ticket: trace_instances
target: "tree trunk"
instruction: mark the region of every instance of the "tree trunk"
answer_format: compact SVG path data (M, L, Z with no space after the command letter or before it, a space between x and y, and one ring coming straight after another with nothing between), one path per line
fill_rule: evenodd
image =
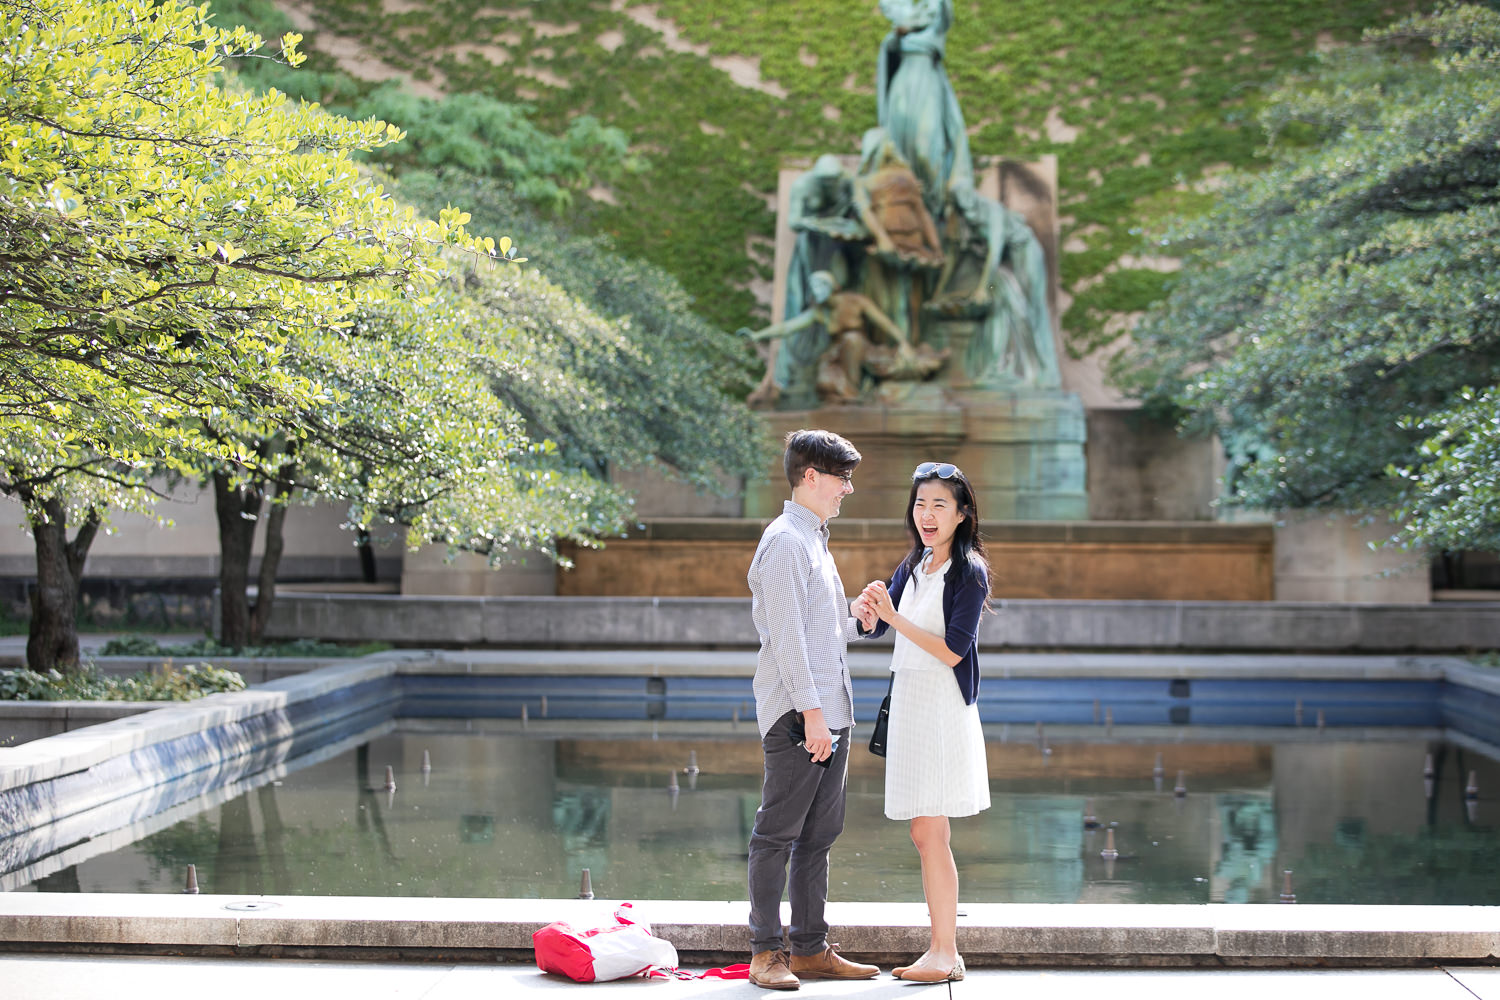
M239 648L248 645L251 627L247 588L255 532L264 496L263 488L249 486L232 487L229 475L217 471L213 477L216 514L218 522L221 566L219 573L220 605L220 643L231 648Z
M369 530L365 528L359 528L357 535L357 544L363 579L365 583L372 584L377 582L377 567Z
M27 648L27 667L35 672L55 668L67 673L80 670L80 653L77 629L77 608L79 585L88 550L100 524L99 513L91 508L73 542L67 540L66 515L61 501L54 499L41 502L39 514L30 515L37 560L37 583L33 596ZM34 509L28 496L22 495L29 509Z
M257 598L252 606L248 596L249 574L256 528L266 496L265 486L258 482L234 488L227 473L214 474L215 505L219 528L220 557L220 642L235 649L261 642L274 600L276 576L284 548L284 524L294 467L287 465L278 470L275 496L266 518L265 549L257 578Z
M255 644L262 643L274 600L276 576L284 548L284 526L291 487L285 484L292 479L292 470L290 466L281 468L275 499L268 514L265 548L259 573L257 598L250 616L250 641Z

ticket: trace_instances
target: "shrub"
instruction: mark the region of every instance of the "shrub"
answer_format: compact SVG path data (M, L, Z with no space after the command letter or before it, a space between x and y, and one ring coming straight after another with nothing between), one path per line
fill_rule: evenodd
M204 663L175 666L169 662L157 670L141 672L122 678L101 675L96 668L90 667L79 672L66 674L54 669L43 672L20 669L0 672L0 700L15 701L189 701L211 694L246 689L245 681L239 673Z
M101 649L100 656L222 657L243 657L266 658L288 657L307 658L349 658L363 656L391 648L390 643L372 642L355 645L347 645L310 639L300 639L254 646L234 647L221 645L215 639L208 637L189 643L163 644L147 637L129 636L109 640Z

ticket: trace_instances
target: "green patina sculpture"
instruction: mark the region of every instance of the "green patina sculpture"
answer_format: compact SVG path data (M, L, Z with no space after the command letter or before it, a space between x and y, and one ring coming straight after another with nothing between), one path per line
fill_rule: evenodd
M950 250L945 270L934 291L930 306L938 315L970 313L982 319L978 334L971 340L963 363L975 384L982 386L1055 388L1060 385L1060 375L1046 301L1046 264L1041 246L1023 217L963 183L950 186L950 210L947 214ZM965 265L972 267L978 263L970 291L955 291L954 275Z
M827 153L818 159L812 168L793 182L789 193L788 224L795 235L795 244L787 271L784 317L801 316L816 300L811 279L815 272L830 271L841 287L852 283L847 248L859 246L870 236L854 214L855 177L844 169L837 157ZM771 380L756 391L758 395L792 386L801 374L815 369L831 341L826 331L815 323L787 335L773 346L770 365Z
M893 22L893 30L882 43L876 68L878 125L886 128L897 150L921 181L929 210L934 216L941 214L950 182L973 183L973 170L962 113L943 64L948 31L954 20L953 0L881 0L880 11Z
M881 46L877 66L877 127L865 132L858 170L847 170L838 157L826 153L792 183L786 219L796 238L786 275L783 322L749 336L773 343L766 379L751 397L751 405L795 408L872 398L883 382L927 380L951 364L950 381L983 389L1057 388L1060 378L1047 301L1047 266L1042 247L1022 215L978 193L962 115L943 64L946 39L954 17L952 0L881 0L880 9L894 27ZM968 330L967 347L951 357L944 323Z

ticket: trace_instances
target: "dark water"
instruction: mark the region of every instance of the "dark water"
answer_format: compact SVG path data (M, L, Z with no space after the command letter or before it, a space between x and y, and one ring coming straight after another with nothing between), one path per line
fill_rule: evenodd
M177 892L187 864L195 864L203 891L211 893L565 898L577 894L581 869L588 868L600 898L744 899L745 845L759 798L758 742L744 731L670 740L550 738L506 727L487 733L443 731L405 722L398 731L287 774L127 845L52 872L24 888L41 891ZM1290 868L1299 902L1486 904L1500 903L1500 764L1482 752L1409 734L1355 741L1324 733L1287 742L1216 742L1204 732L1187 741L1131 737L1089 743L1050 733L1048 750L1011 728L989 736L992 809L953 823L953 845L966 902L1275 902ZM883 764L858 745L852 751L846 831L834 849L831 898L913 901L922 899L919 865L904 824L883 818ZM1111 827L1120 858L1110 863L1099 855ZM1482 792L1477 804L1463 797L1472 770ZM1437 771L1429 797L1422 774L1429 753ZM1087 831L1082 820L1090 810L1105 826ZM387 765L397 780L394 794L383 789ZM1181 770L1187 795L1173 794ZM693 753L702 773L685 773ZM1164 778L1152 777L1160 753Z

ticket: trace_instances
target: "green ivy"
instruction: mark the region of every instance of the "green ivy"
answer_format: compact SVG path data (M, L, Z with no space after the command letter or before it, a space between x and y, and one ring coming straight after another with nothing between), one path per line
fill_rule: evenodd
M595 0L551 0L498 6L478 0L437 0L403 12L388 12L381 0L313 0L307 6L320 28L358 41L370 55L416 78L529 106L539 128L559 134L580 114L622 129L650 166L613 183L617 206L578 199L569 212L572 227L611 236L620 254L647 259L677 277L706 317L727 330L762 319L748 285L770 273L747 255L747 240L771 239L775 219L765 208L784 158L857 151L859 135L875 123L873 84L877 46L890 28L874 1L818 0L768 4L761 0L657 0L657 15L674 21L686 42L707 47L708 57L669 51L660 35ZM947 53L949 72L971 130L975 156L1029 158L1058 155L1063 242L1076 235L1088 251L1064 255L1062 269L1066 290L1104 274L1122 255L1139 252L1140 234L1211 168L1254 166L1261 137L1253 122L1264 84L1306 63L1317 45L1354 41L1362 30L1424 5L1410 0L1246 0L1236 4L1175 0L1008 0L1002 3L959 0ZM1161 280L1117 270L1095 294L1083 293L1063 319L1076 348L1098 346L1118 300L1133 311ZM758 59L761 78L786 89L786 99L733 84L709 59L734 56ZM1047 120L1051 111L1078 133L1069 141L1048 137ZM237 0L218 9L253 15L264 0ZM497 66L478 53L485 45L499 45L507 55ZM321 78L312 82L337 99L345 91ZM329 73L331 59L309 59L315 73ZM548 74L569 84L560 88L534 78ZM302 49L316 52L316 31ZM612 52L600 42L618 38Z

